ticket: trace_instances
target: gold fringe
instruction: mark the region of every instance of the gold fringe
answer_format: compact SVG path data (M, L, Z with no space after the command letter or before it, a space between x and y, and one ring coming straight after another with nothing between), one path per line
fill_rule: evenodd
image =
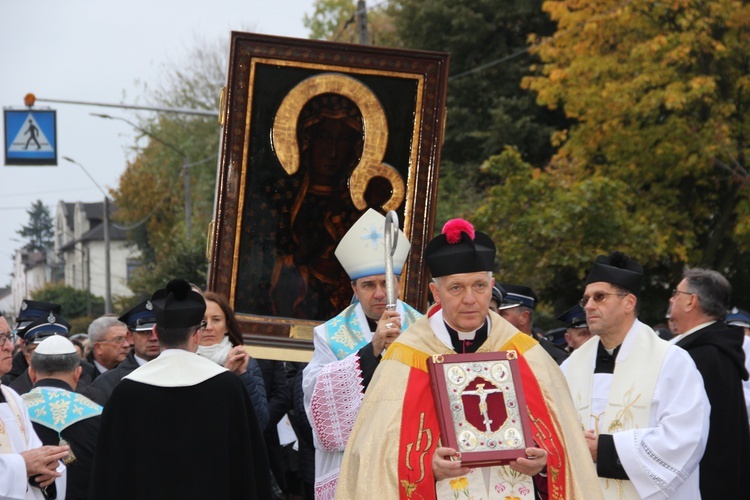
M520 333L513 336L506 344L501 347L500 351L513 350L517 350L522 356L527 351L539 343L530 336L525 334Z
M393 343L387 350L383 358L386 359L398 361L406 365L424 372L427 372L427 360L430 356L429 354L401 343Z

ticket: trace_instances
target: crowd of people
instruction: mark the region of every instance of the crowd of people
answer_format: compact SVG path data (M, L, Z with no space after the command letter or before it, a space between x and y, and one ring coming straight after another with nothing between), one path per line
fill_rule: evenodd
M583 298L558 318L566 327L543 336L533 328L537 298L531 287L494 281L495 244L465 220L452 219L426 247L423 258L432 278L430 289L434 302L424 314L400 300L389 301L383 245L384 216L369 209L340 240L334 254L351 281L352 304L314 330L314 352L308 364L251 358L243 345L240 327L225 296L201 291L178 277L121 316L106 315L91 322L86 334L72 335L59 305L25 299L13 327L0 315L0 498L138 499L155 498L359 499L364 498L626 498L744 498L743 472L750 466L747 351L750 347L750 314L731 308L731 284L719 273L710 269L690 268L679 278L669 305L669 331L657 331L638 320L643 267L621 252L597 256L583 285ZM513 352L517 360L533 442L524 443L517 459L469 467L460 458L469 448L451 447L443 440L428 365L435 355ZM396 290L411 244L399 230L392 270ZM484 445L492 423L485 408L486 429L466 429Z

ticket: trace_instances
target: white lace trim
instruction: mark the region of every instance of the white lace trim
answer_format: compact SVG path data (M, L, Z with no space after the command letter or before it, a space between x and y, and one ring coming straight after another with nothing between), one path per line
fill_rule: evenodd
M335 496L335 492L339 475L340 469L337 469L323 477L316 479L314 487L315 500L334 500Z
M324 451L343 451L348 440L359 411L363 397L364 391L358 355L354 354L340 361L328 364L321 369L314 388L310 408L313 426Z

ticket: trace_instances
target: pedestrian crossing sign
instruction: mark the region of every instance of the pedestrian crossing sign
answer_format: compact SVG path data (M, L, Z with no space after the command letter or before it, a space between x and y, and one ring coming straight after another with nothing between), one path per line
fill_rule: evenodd
M4 113L5 147L5 165L30 166L57 165L56 122L56 110L13 110L5 109Z

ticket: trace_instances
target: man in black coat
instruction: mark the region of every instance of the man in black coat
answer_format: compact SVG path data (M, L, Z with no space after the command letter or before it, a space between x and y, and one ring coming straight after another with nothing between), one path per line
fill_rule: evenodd
M68 470L65 498L75 500L82 500L86 499L93 458L101 421L102 407L84 396L73 392L77 385L81 372L78 354L73 344L65 336L54 335L46 338L39 344L31 360L29 374L34 384L32 390L22 396L27 407L35 430L43 444L52 446L69 445L72 453L64 460Z
M147 299L138 304L117 319L127 326L127 337L133 348L127 356L120 364L97 377L92 386L104 393L105 401L109 398L116 385L125 377L139 367L156 358L160 352L160 347L154 329L156 319L151 301Z
M216 498L226 499L271 498L270 474L263 436L248 393L238 377L212 361L195 354L205 323L203 317L206 306L203 297L190 289L190 283L176 279L151 297L156 319L156 334L163 350L159 357L132 372L116 386L105 406L92 475L90 499L197 499Z
M744 397L742 381L748 379L748 373L744 365L745 357L742 347L744 334L743 328L726 325L723 321L730 304L731 286L724 276L713 270L694 268L685 271L671 298L671 318L681 334L672 341L688 352L702 375L706 392L711 405L710 426L706 449L700 464L700 490L703 498L743 498L746 493L745 475L750 468L750 431Z
M555 361L559 365L568 358L568 353L561 347L543 337L539 338L533 333L533 315L537 299L533 290L526 286L503 283L493 286L493 298L498 304L496 312L520 331L539 341L541 346Z

